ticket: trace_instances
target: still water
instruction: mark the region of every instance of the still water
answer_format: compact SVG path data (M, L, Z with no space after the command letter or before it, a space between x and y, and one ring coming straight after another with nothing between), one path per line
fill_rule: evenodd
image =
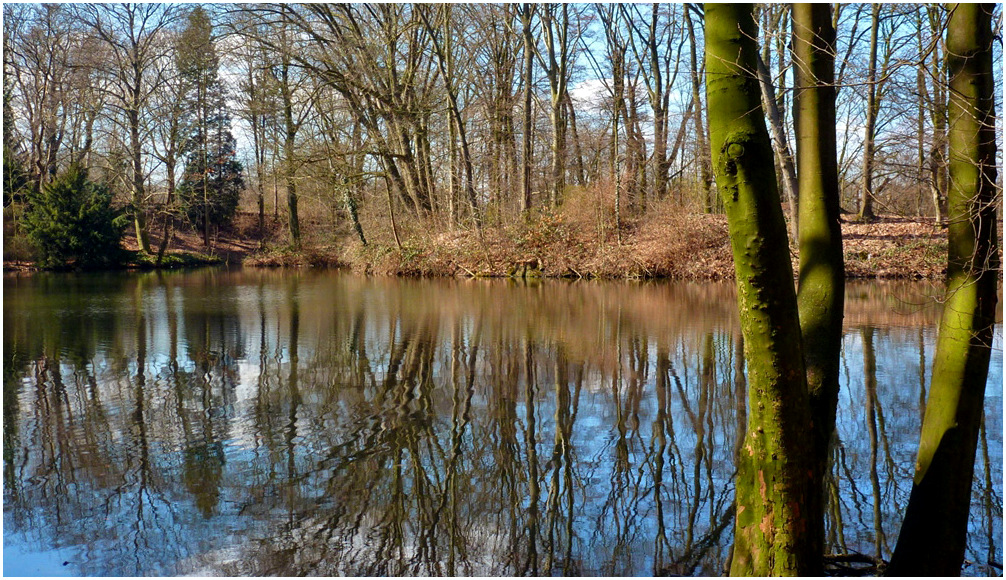
M553 575L722 574L732 538L733 459L745 421L743 364L732 284L463 281L375 279L336 273L207 270L188 273L6 276L3 331L4 575ZM828 552L890 557L908 497L939 312L929 284L851 285L848 292L837 435L829 487ZM997 328L974 481L966 575L1002 575L1002 325Z

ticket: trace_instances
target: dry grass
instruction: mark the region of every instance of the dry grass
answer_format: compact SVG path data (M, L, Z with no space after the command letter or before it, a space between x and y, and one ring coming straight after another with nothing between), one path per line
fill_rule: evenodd
M624 217L621 227L621 244L615 226L612 207L590 190L573 191L560 211L535 210L526 222L474 229L450 229L438 232L439 224L424 227L407 219L400 221L401 249L396 246L387 228L380 229L378 216L368 215L370 236L372 241L366 249L352 241L342 255L342 260L361 272L392 275L486 277L509 276L518 264L537 261L541 275L554 277L669 278L684 280L709 280L733 278L733 267L726 216L684 213L671 200L651 204L643 218ZM851 278L941 278L945 270L946 250L945 232L931 221L889 217L871 224L843 223L847 275ZM790 246L795 272L798 256L795 245Z

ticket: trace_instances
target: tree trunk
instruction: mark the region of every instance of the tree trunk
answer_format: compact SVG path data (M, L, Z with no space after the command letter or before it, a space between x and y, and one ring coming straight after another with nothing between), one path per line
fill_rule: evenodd
M992 5L954 4L947 30L947 60L950 77L949 130L948 253L947 296L941 320L912 490L905 517L888 573L900 576L934 575L959 576L965 552L972 479L990 357L996 306L999 266L996 230L996 144L994 108Z
M575 110L573 102L568 93L566 94L566 105L573 145L574 176L577 185L582 186L586 185L586 179L581 144L577 128Z
M132 201L134 216L134 224L140 251L147 255L151 254L151 250L147 228L145 209L144 175L142 161L142 145L140 141L140 126L138 106L139 95L135 93L133 105L127 113L128 117L130 137L130 149L132 169Z
M531 25L531 20L536 9L536 4L524 3L520 13L523 35L524 65L524 103L522 125L523 132L522 163L522 192L520 210L525 215L532 206L531 192L532 118L531 109L532 105L534 40Z
M916 122L917 136L917 146L916 157L917 161L916 172L918 191L916 201L916 217L924 216L924 191L926 180L926 154L925 150L926 130L926 106L930 101L926 79L927 71L922 63L916 70L916 89L919 96ZM925 46L923 36L924 27L921 15L917 10L916 15L916 27L917 49L919 54L924 54ZM921 6L918 10L922 10Z
M938 46L932 51L931 68L936 80L933 84L933 94L931 106L931 114L933 125L933 140L929 160L932 199L935 207L936 223L944 223L947 215L946 210L948 185L946 148L947 144L947 93L945 87L947 80L947 61L945 51L942 58ZM943 29L942 10L939 6L927 7L931 30L934 35L939 35Z
M289 243L292 248L299 249L301 243L296 176L296 160L295 141L299 126L294 117L293 108L293 98L289 75L291 52L292 47L289 41L287 28L284 24L280 29L281 45L282 43L279 85L283 108L284 138L283 144L284 172L286 184L288 212L288 223ZM281 11L285 14L289 11L289 6L283 5Z
M197 88L197 102L199 122L199 127L200 151L202 158L202 174L201 178L203 210L203 237L204 247L210 248L209 202L208 183L209 178L208 171L208 159L207 144L208 136L206 102L206 88L204 84L200 84Z
M298 209L298 199L296 183L295 144L295 139L298 128L293 116L293 110L291 90L289 84L289 64L288 57L284 56L283 62L281 66L281 91L283 103L284 131L283 154L288 207L289 244L295 249L300 247L300 233Z
M705 128L703 120L701 101L701 82L696 43L696 38L690 10L685 8L686 21L689 37L690 59L690 71L692 91L692 99L695 104L693 117L696 135L696 154L700 171L700 184L703 210L707 213L712 213L716 202L712 198L711 188L713 177L710 170Z
M258 232L260 249L264 247L265 233L265 212L263 172L265 161L265 150L264 145L265 141L264 128L262 121L261 104L262 97L259 93L260 86L255 74L255 60L250 60L248 64L248 76L247 80L249 103L249 117L252 133L255 163L258 217Z
M794 238L798 236L799 228L798 199L799 193L796 172L786 133L771 77L763 59L758 58L758 76L762 93L762 101L768 116L769 123L776 146L775 151L779 166L782 172L782 185L789 205L791 222L791 231ZM797 132L799 127L797 122Z
M799 206L799 275L798 302L812 423L813 455L811 480L814 488L807 508L811 515L812 532L820 555L824 540L824 522L823 515L824 479L827 473L830 441L834 430L839 388L839 372L844 302L844 266L840 222L840 195L838 183L834 73L834 47L836 35L831 23L830 5L798 3L792 6L792 40L796 90L794 104L797 132L797 150Z
M862 168L863 180L858 216L860 220L868 221L875 218L873 207L873 173L875 142L875 128L878 111L876 66L877 62L878 41L880 4L872 4L871 37L867 77L868 91L867 114L865 126L864 151Z
M714 166L718 188L727 214L738 289L738 303L748 371L748 425L737 467L735 536L730 574L735 575L820 575L820 546L813 534L807 509L813 492L808 476L812 460L805 438L811 427L798 314L784 218L779 200L770 139L764 123L758 81L751 72L757 69L757 29L750 4L705 4L706 60L706 88Z
M557 6L547 5L543 7L542 18L542 30L547 52L547 67L546 72L550 84L552 133L551 150L552 157L551 166L550 206L554 208L561 204L565 181L566 129L565 101L567 89L568 43L569 22L568 17L568 4ZM561 12L561 18L556 18L555 10Z
M362 199L362 189L364 166L365 160L363 150L362 127L358 120L354 120L352 134L352 160L354 173L351 186L344 183L344 202L351 221L352 226L363 246L368 245L357 213L357 199ZM357 190L355 196L353 190Z
M663 199L667 192L667 178L669 164L667 158L667 143L668 123L665 90L657 47L658 11L659 4L655 2L652 6L647 48L650 62L650 74L653 84L650 96L651 107L653 111L654 139L653 165L654 169L654 192L657 199Z
M174 153L172 152L167 155L166 170L167 192L164 214L164 223L163 234L160 245L157 250L156 263L160 264L173 236L174 220L173 208L174 204L175 184L175 168Z
M637 75L629 85L628 99L623 104L623 121L626 127L628 172L630 179L628 191L628 207L633 213L645 209L646 176L645 167L645 144L640 125L639 105L637 100L638 76L638 70Z

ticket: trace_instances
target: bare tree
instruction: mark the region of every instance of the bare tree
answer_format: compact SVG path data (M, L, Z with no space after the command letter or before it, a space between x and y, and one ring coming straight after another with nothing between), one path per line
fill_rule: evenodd
M163 65L172 46L161 38L181 15L178 8L171 5L125 3L121 4L86 4L81 6L80 14L90 31L108 47L108 73L113 80L109 86L110 104L122 111L123 128L128 134L128 148L131 167L131 198L136 236L142 252L151 253L146 223L147 198L145 184L148 173L145 168L144 149L149 146L150 131L147 124L151 98L166 82Z

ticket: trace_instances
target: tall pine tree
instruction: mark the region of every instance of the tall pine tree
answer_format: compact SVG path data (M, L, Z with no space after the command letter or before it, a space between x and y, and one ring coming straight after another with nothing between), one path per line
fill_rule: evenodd
M231 119L226 100L226 91L218 76L219 60L214 47L211 23L208 14L198 5L189 13L187 25L179 37L176 54L178 69L184 84L184 102L186 139L182 152L185 158L185 169L178 190L178 198L189 220L203 231L204 245L209 246L210 227L225 225L233 218L243 186L242 167L236 156L236 143L231 131Z

